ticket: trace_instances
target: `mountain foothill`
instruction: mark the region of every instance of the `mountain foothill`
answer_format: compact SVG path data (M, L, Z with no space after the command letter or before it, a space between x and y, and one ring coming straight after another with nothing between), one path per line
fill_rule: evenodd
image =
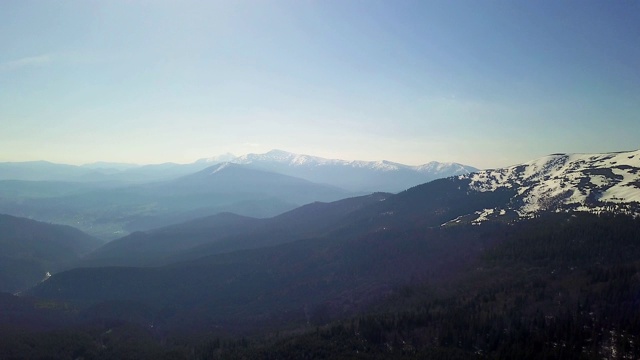
M139 166L103 163L77 167L44 163L0 164L0 211L15 213L0 216L0 303L0 358L39 358L54 354L59 358L265 358L292 359L305 358L562 359L640 358L640 322L640 151L596 154L555 154L506 168L482 170L458 164L434 164L415 167L388 162L342 161L276 151L223 158L224 162L208 159L185 165Z

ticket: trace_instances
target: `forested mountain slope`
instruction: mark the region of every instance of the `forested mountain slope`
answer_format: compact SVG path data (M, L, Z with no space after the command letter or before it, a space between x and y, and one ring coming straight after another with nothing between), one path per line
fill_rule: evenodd
M71 262L79 259L79 257L100 246L102 242L74 228L67 226L49 224L23 218L0 214L0 291L13 292L33 286L46 277L47 272L56 272Z

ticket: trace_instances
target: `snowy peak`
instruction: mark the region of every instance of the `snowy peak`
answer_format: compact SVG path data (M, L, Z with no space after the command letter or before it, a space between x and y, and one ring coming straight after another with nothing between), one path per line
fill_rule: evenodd
M412 167L410 166L385 160L379 161L345 161L343 165L349 166L355 168L368 168L373 170L384 171L396 171L406 169L412 169Z
M279 163L293 166L308 165L313 165L324 164L328 162L332 162L332 160L325 159L308 155L298 154L288 152L281 150L275 149L263 154L256 154L252 153L235 158L233 162L241 164L268 163Z
M461 175L468 174L478 171L475 167L468 166L457 163L444 163L433 161L416 167L415 168L417 171L422 173L437 174L450 174L449 176Z
M374 191L397 192L435 179L469 173L478 169L454 163L443 163L433 162L419 166L411 166L385 160L377 161L370 161L329 159L308 155L292 153L280 150L273 150L263 154L249 154L236 158L231 162L259 169L271 171L301 178L318 183L328 184L353 191L369 192Z
M501 189L511 189L515 191L508 208L515 211L522 217L530 217L541 211L564 211L573 210L599 213L614 209L618 212L640 215L640 150L635 151L599 154L553 154L520 165L499 169L480 171L473 174L460 176L460 179L470 179L469 190L481 192L494 191Z
M423 165L415 166L411 166L386 160L374 161L328 159L320 157L302 154L297 154L275 149L263 154L256 154L252 153L238 157L229 161L240 164L273 163L285 164L291 166L343 166L355 168L366 168L384 171L396 171L402 169L416 171L422 173L430 173L435 171L441 173L448 173L448 176L463 174L467 174L478 169L456 163L442 163L433 161Z

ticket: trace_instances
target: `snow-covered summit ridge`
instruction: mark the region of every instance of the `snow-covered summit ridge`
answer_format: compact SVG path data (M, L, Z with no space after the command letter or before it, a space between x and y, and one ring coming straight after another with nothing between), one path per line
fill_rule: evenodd
M423 173L438 173L453 172L456 174L469 174L478 170L476 169L462 164L451 162L441 162L434 161L421 165L413 167L416 171Z
M234 162L240 164L251 164L257 162L270 162L281 163L289 165L302 166L304 165L333 164L341 161L339 160L331 160L313 156L292 153L275 149L263 154L258 154L252 153L240 156L232 160Z
M637 213L640 201L640 150L635 151L597 154L553 154L519 165L498 169L486 170L471 174L458 176L462 179L470 179L469 190L484 192L493 191L503 188L515 190L515 194L511 200L509 207L521 216L528 217L545 210L557 211L570 210L600 212L615 208L619 211Z
M292 153L281 150L272 150L264 154L249 154L238 157L229 161L240 164L250 164L262 162L279 163L279 164L297 167L308 167L339 166L363 169L368 169L380 171L389 171L408 170L431 174L446 173L450 176L468 174L478 169L456 163L443 163L434 161L418 166L412 166L385 160L377 161L373 161L329 159L309 155Z
M281 150L272 150L266 153L260 154L253 153L237 157L228 161L239 166L255 169L296 177L317 183L335 186L349 191L360 192L398 192L436 179L472 173L478 169L455 163L446 163L432 162L417 166L412 166L385 160L373 161L329 159L310 155L293 153Z

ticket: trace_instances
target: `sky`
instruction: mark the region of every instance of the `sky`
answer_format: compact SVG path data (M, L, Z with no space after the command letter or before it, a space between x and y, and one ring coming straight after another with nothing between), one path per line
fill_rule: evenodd
M224 153L263 153L273 149L346 160L387 160L414 165L434 161L454 161L482 168L508 166L553 153L622 151L640 148L640 1L606 1L574 0L552 1L375 0L129 1L8 0L0 2L0 161L44 160L61 163L80 164L101 161L137 163L187 162Z

